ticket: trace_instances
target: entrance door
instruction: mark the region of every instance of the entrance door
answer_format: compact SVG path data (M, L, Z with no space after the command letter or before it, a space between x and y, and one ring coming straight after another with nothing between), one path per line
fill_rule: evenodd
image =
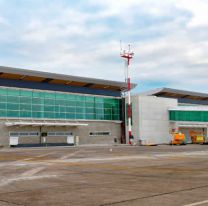
M73 133L69 131L70 132L62 131L54 131L52 132L43 132L46 134L45 137L42 137L42 143L49 145L58 145L56 146L61 145L71 145L71 143L69 144L68 142L68 138L69 136L73 136Z

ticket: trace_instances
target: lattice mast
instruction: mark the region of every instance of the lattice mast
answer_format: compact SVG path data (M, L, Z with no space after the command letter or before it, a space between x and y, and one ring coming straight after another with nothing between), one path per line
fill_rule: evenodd
M131 123L132 118L131 101L131 82L129 68L130 70L130 64L132 59L134 55L135 54L131 51L131 47L129 43L128 47L128 51L124 50L123 51L121 47L121 52L120 56L125 60L126 77L125 78L127 81L127 92L128 104L127 108L128 124L128 130L129 144L131 144L132 130L132 121Z

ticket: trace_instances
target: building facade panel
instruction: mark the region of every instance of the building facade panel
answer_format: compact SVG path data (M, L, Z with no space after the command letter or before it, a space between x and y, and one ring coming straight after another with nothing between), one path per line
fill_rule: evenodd
M170 133L169 120L168 111L169 107L172 107L177 106L177 100L173 99L163 98L152 96L144 96L136 95L132 97L133 113L133 122L132 127L133 135L136 140L140 140L142 143L147 144L161 144L170 142L171 137Z

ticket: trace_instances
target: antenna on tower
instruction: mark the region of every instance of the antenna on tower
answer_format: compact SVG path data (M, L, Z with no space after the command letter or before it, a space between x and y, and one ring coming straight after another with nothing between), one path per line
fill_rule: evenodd
M120 40L120 54L121 54L123 49L122 48L122 40Z
M125 58L124 60L124 79L126 84L127 82L127 70L126 67L127 69L126 65L127 67L126 63L127 65ZM120 40L120 57L122 55L124 51L122 47L122 40Z
M124 73L125 75L125 82L126 82L128 81L129 73L130 60L133 58L134 54L131 50L131 46L132 45L128 44L128 48L127 51L123 49L122 50L122 45L121 48L120 56L124 59L125 63Z

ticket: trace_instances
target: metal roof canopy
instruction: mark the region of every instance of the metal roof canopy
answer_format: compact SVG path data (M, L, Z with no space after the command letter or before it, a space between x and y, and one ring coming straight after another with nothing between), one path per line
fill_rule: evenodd
M83 77L60 74L38 71L30 70L14 68L10 67L0 66L0 78L8 79L12 79L26 81L40 82L44 83L55 84L63 84L67 86L76 86L87 87L95 89L99 89L112 90L121 91L127 89L127 84L124 82L115 81L107 80L92 78ZM136 84L131 84L132 89L136 87Z
M171 107L167 110L172 111L208 111L208 106L196 106L198 107L194 106L179 106L177 107Z
M158 89L157 89L149 91L142 93L141 93L142 95L153 96L164 97L185 99L200 100L208 100L208 94L206 93L194 92L190 91L182 90L167 88L160 88Z
M5 122L5 124L7 127L14 126L88 126L88 124L84 123L77 123L61 122L62 123L58 122L59 123L55 122L28 122L18 121L16 122Z
M179 124L178 127L183 128L207 128L208 125L204 124Z

